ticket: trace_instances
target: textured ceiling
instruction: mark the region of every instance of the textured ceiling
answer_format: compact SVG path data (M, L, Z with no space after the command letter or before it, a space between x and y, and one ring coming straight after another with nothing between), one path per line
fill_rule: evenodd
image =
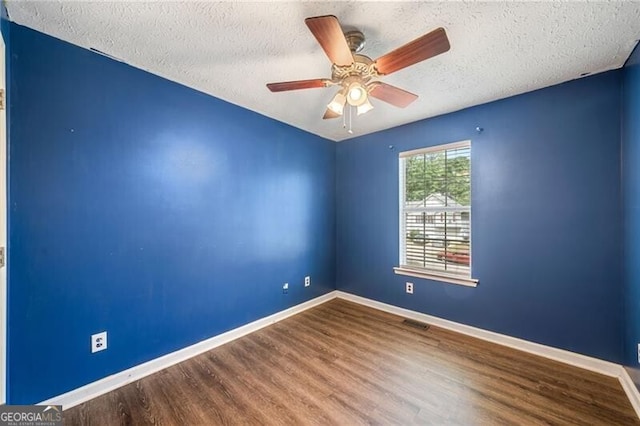
M305 130L336 141L415 121L578 78L584 73L596 73L621 67L640 37L640 2L347 2L343 1L305 2L136 2L8 1L10 20L83 47L97 49L132 65ZM330 77L330 63L304 23L304 17L335 14L344 27L355 27L364 32L367 40L363 53L374 59L438 27L446 28L451 45L449 52L385 77L384 81L419 95L419 99L405 109L399 109L374 99L375 110L354 119L352 136L342 129L342 119L322 120L322 114L337 88L314 89L272 94L264 85L269 82Z

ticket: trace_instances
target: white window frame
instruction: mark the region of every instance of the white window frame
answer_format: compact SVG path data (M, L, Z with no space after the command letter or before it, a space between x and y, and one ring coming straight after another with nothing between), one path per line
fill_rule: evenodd
M471 140L465 140L457 142L428 147L399 153L399 232L399 266L393 268L396 274L439 281L472 287L476 287L478 283L478 279L471 278L471 272L472 262L470 262L470 268L469 277L457 275L448 274L444 272L434 271L402 264L405 251L405 240L404 236L405 232L404 210L405 196L405 170L403 166L403 160L406 158L426 153L437 152L467 147L471 150ZM469 248L471 252L473 246L471 240L471 231L469 237ZM471 205L468 210L471 212ZM470 215L471 220L474 215ZM470 231L472 227L470 222Z

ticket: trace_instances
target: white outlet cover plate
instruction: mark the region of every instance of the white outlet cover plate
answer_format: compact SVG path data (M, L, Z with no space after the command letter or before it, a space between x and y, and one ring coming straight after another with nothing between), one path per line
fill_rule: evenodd
M406 285L406 292L410 294L413 294L413 283L407 282Z
M304 283L305 287L306 287L310 286L311 280L310 276L306 276L305 279Z
M91 335L91 352L93 353L108 349L107 348L107 331Z

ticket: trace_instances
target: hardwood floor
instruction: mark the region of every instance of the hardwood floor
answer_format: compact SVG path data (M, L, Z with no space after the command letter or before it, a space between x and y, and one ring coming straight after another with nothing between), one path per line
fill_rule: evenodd
M396 424L473 425L518 424L625 425L640 424L617 379L611 378L435 327L423 330L403 324L402 318L345 301L336 299L63 412L66 425L164 424L169 425L266 424L316 424L321 425Z

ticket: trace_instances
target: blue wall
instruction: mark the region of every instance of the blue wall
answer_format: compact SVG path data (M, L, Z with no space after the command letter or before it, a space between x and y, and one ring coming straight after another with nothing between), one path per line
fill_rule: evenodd
M13 404L38 402L328 292L335 288L335 144L265 117L17 25L11 23L11 81L12 103L10 153L9 402ZM105 330L109 331L108 350L90 355L90 334ZM312 275L312 287L303 288L303 276ZM292 285L288 295L281 292L285 280Z
M640 375L638 370L637 345L640 341L640 48L637 46L624 68L623 94L622 139L624 214L624 254L625 264L624 289L625 311L626 315L625 352L624 361L627 366L633 366L636 371L634 376L637 382Z
M620 71L614 71L552 87L340 143L337 154L337 289L489 330L617 362L621 361L622 347L620 145ZM472 139L473 277L480 280L477 289L396 275L391 270L398 262L398 152L465 139ZM407 295L404 290L405 281L414 282L414 295ZM485 129L480 134L475 131L478 126Z

